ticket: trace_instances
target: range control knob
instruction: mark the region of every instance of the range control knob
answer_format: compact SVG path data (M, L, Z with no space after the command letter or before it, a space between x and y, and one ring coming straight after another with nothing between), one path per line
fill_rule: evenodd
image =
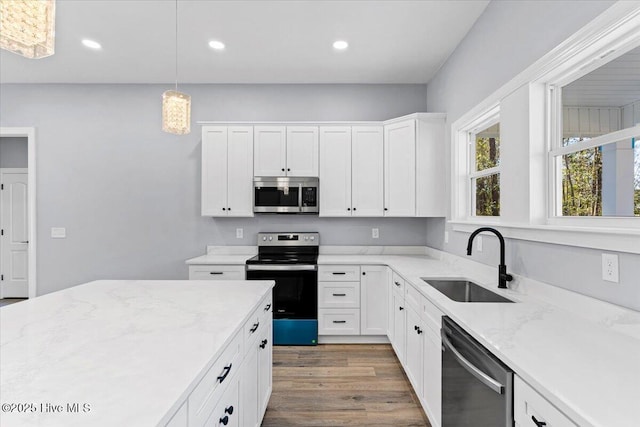
M316 240L315 239L315 236L311 236L310 239L312 241Z
M273 240L273 237L271 236L270 235L268 239L270 240L268 241L271 241Z
M309 239L308 235L307 237L306 235L304 238L305 241L308 241Z
M262 239L264 241L268 240L267 239L266 236L263 236Z

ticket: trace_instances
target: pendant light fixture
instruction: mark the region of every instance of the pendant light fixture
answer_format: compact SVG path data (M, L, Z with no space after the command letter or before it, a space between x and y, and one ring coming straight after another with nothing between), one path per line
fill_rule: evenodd
M162 112L162 131L180 135L190 134L191 108L191 97L184 93L178 91L177 83L178 79L178 0L176 0L175 21L175 90L168 90L163 93Z
M55 1L56 0L0 0L0 48L10 51L28 58L43 58L54 54Z

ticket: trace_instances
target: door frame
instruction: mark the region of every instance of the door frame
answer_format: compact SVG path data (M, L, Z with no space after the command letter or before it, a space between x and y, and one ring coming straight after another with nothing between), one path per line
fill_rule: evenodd
M28 254L28 273L29 277L28 284L28 297L33 298L37 296L36 275L37 270L36 265L36 237L37 233L36 224L36 151L35 127L0 127L0 137L27 137L28 163L27 162L28 207L29 239Z

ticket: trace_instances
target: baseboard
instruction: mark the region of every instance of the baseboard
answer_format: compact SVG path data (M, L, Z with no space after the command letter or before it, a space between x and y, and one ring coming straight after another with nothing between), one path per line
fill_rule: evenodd
M326 335L318 337L318 343L321 344L389 344L390 342L387 336L376 336L370 335L366 336L352 335Z

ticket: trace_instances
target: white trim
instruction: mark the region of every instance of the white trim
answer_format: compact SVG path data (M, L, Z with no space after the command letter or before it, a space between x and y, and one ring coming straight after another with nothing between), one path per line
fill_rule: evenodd
M624 228L613 228L570 226L546 225L514 224L497 223L493 225L507 238L522 240L580 247L636 254L640 254L640 230L631 230ZM448 221L454 231L470 233L480 226L492 223L488 221Z
M37 271L36 265L37 242L36 199L36 150L35 127L0 127L0 137L26 137L28 146L28 187L29 233L29 242L28 253L29 261L28 272L29 276L28 289L28 298L34 298L37 294L37 279L36 275Z
M468 177L472 179L474 179L488 176L496 174L500 174L501 170L500 166L495 166L497 167L488 168L481 171L471 172L469 173Z
M550 151L549 154L553 157L569 154L613 143L616 143L628 139L640 137L640 125L636 125L636 126L609 133L573 144L568 146L560 147Z
M325 126L329 125L344 126L355 126L387 125L413 119L418 120L426 117L432 119L439 118L446 119L446 113L431 113L417 112L399 117L378 121L197 121L196 123L200 125L260 125L299 126L303 125L312 126Z

